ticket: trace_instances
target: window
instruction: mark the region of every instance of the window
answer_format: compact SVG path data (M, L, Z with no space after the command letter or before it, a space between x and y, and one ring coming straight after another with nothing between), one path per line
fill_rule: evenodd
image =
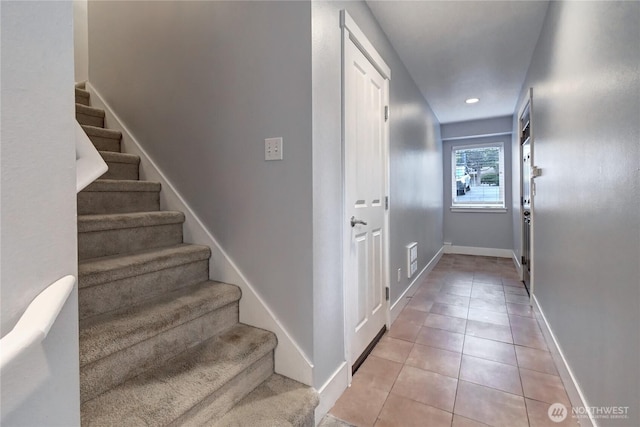
M459 208L466 209L483 208L505 209L505 196L504 187L505 183L504 166L503 143L480 144L471 146L453 146L452 151L452 208Z

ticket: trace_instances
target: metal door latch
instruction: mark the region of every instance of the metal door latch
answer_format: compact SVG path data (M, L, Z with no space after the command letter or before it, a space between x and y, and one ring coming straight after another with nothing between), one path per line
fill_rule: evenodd
M363 225L367 225L367 222L364 221L359 219L356 219L355 216L352 216L350 220L350 223L352 227L356 227L354 226L358 224Z

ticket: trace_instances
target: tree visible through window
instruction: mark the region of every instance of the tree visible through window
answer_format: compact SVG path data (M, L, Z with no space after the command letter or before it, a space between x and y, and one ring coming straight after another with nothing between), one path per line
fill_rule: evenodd
M475 207L504 208L505 204L504 197L504 160L502 143L493 143L474 146L460 146L452 148L452 206L457 207Z

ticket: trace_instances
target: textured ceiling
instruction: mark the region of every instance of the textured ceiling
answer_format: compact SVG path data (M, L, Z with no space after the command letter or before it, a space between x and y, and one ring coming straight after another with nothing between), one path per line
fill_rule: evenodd
M368 0L367 3L441 123L446 123L509 115L513 113L544 19L548 1L376 1ZM471 97L481 98L477 104L465 104L464 100Z

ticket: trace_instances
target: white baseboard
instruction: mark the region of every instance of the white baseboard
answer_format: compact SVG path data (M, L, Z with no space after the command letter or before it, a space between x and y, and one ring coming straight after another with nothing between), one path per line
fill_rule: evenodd
M240 322L271 331L277 335L278 343L275 352L275 371L307 385L313 386L313 365L298 345L255 289L195 213L136 139L124 123L91 84L87 81L86 90L90 91L92 106L106 110L105 124L107 128L122 131L122 151L140 156L140 179L160 182L162 186L161 196L161 209L181 211L185 214L185 222L183 228L185 242L210 246L212 253L210 260L210 279L236 285L242 290L242 296L240 303Z
M522 281L523 275L523 271L522 266L518 257L514 250L513 252L512 250L512 258L514 262L515 267L517 271L519 279L521 279Z
M542 327L542 331L557 368L570 400L573 407L577 407L586 408L589 415L589 419L583 418L580 419L580 426L586 427L588 422L593 427L598 427L596 422L591 413L590 408L582 391L578 384L574 375L543 312L535 295L531 295L534 303L534 311L539 323Z
M318 391L320 402L315 411L315 424L318 425L342 394L347 388L349 379L348 365L345 361L340 365L329 379L322 385Z
M444 247L439 250L418 275L413 280L407 288L390 308L390 325L394 322L408 302L408 300L416 291L419 285L427 274L434 268L444 253Z
M509 249L489 248L478 247L460 246L453 245L449 244L445 244L443 248L444 248L444 253L449 254L461 254L466 255L485 256L507 258L511 258L513 251Z
M318 406L315 410L315 422L317 426L323 419L349 385L349 365L344 361L336 370L333 374L318 391L320 398L320 402ZM444 253L444 248L441 248L420 272L416 276L394 304L390 307L390 325L394 322L408 302L408 299L414 294L426 275L434 268Z

